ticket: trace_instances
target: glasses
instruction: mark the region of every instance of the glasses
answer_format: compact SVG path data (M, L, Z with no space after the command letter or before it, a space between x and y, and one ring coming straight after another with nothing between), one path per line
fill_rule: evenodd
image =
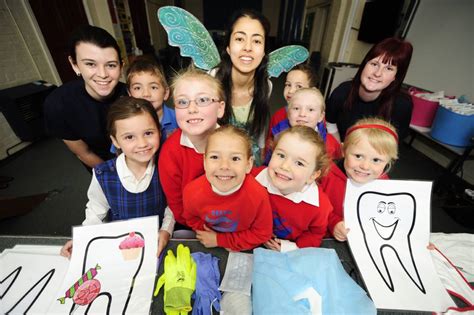
M221 100L211 98L209 97L199 97L193 100L190 100L182 98L183 99L177 99L174 103L175 107L181 109L185 109L189 107L190 103L194 101L197 106L200 107L206 107L215 102L219 102Z

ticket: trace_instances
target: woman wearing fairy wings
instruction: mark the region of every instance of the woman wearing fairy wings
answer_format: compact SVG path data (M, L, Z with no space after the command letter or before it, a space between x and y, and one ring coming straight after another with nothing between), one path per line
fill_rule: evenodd
M269 97L272 87L267 70L268 58L266 40L270 30L270 23L264 16L257 12L249 10L242 10L235 13L230 20L226 35L225 43L226 47L221 56L221 61L217 70L216 77L222 81L227 99L226 103L233 106L226 106L223 122L232 124L247 130L254 142L253 149L256 164L261 165L261 150L264 146L264 136L269 117Z
M226 104L225 113L221 123L225 124L229 123L244 128L249 134L254 142L252 148L255 159L255 165L261 165L265 131L268 124L269 114L269 107L268 102L272 87L269 77L277 77L284 71L289 71L294 66L306 60L309 54L306 48L295 45L283 47L267 54L266 39L270 30L270 24L264 16L257 12L249 10L242 10L235 13L230 20L229 26L221 58L211 37L199 20L188 12L180 8L166 5L158 10L158 18L168 34L168 41L170 45L179 47L181 56L191 57L195 66L208 71L222 82L226 98Z

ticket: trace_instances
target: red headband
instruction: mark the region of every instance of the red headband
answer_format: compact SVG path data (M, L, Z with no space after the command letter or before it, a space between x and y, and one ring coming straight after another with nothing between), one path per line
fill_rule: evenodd
M352 132L358 129L373 128L379 129L384 131L392 135L395 139L398 144L398 137L396 133L391 129L383 125L377 124L366 124L362 125L354 126L348 129L346 133L346 137Z

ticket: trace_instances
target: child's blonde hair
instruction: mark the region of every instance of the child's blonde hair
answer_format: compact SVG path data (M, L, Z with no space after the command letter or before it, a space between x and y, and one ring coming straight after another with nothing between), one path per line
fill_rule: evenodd
M348 147L352 145L356 145L364 135L366 137L370 145L380 154L387 155L390 159L387 165L385 172L389 171L393 164L398 158L398 137L396 129L391 123L379 118L364 118L359 120L351 127L347 130L343 145L344 155L346 152Z
M246 157L248 158L253 156L252 153L251 144L252 142L247 132L244 130L240 128L236 127L232 125L225 125L216 129L211 133L210 134L207 141L205 152L206 155L207 153L209 144L211 141L213 136L220 134L230 135L234 138L239 138L243 141L245 148Z
M326 107L324 97L320 91L320 90L314 87L310 87L312 88L302 88L296 91L290 101L288 105L291 107L294 99L298 94L307 93L309 93L315 96L320 103L321 105L321 113L324 113Z
M194 79L205 80L211 84L215 90L216 94L220 101L225 101L225 95L222 84L219 80L205 72L201 70L197 69L193 67L188 67L188 68L177 73L174 77L172 81L171 87L173 92L173 99L175 95L176 86L182 81L192 78Z
M292 68L288 73L289 73L292 71L302 71L306 76L308 80L308 86L311 87L316 87L317 81L317 77L313 69L309 64L303 63L304 64L299 64Z
M146 57L141 56L136 59L132 62L127 70L126 75L126 84L128 89L132 88L131 87L131 81L134 76L140 73L149 73L158 77L162 86L166 89L168 88L168 84L161 68L155 61Z
M275 148L277 147L279 142L285 135L290 134L294 134L299 136L303 140L316 147L317 149L317 153L315 157L315 171L321 170L320 178L326 175L329 169L330 162L330 158L327 154L326 147L324 142L320 135L313 129L309 127L305 126L298 125L285 130L278 135L274 147ZM301 150L305 150L302 147Z

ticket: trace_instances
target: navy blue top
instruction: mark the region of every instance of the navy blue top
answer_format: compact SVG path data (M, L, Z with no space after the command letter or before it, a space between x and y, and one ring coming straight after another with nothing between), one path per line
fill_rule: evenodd
M344 104L351 89L352 81L348 81L340 84L332 93L327 103L326 112L326 121L330 123L336 123L342 141L344 140L346 132L356 121L363 118L374 117L378 116L380 105L378 98L373 101L366 102L359 98L349 111L344 108ZM398 133L399 139L403 139L408 134L412 111L413 106L410 98L400 93L395 99L390 117L390 121L395 127Z
M124 188L120 180L116 167L116 157L99 165L94 169L96 177L101 187L110 206L109 221L123 220L154 215L159 215L160 226L163 218L166 205L166 199L159 181L158 171L158 167L156 166L150 183L147 189L140 193L131 193Z
M105 161L114 157L109 151L111 143L106 127L106 119L108 110L113 102L119 97L127 94L126 87L124 83L119 82L113 94L105 102L97 101L88 94L85 88L85 84L83 80L79 79L64 84L60 87L54 90L46 99L44 105L44 112L46 129L49 134L60 139L73 141L82 140L88 145L89 149L100 157Z

